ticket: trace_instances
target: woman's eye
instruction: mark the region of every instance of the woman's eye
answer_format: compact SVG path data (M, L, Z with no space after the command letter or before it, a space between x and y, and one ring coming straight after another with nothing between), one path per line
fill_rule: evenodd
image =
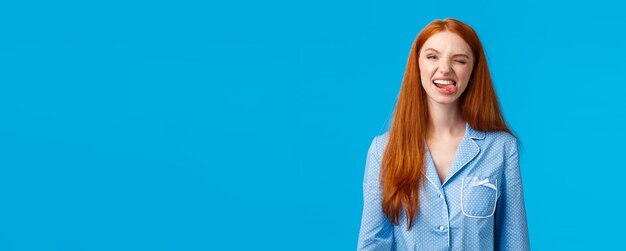
M429 55L428 57L427 55L427 59L433 59L437 57L433 55Z
M466 62L464 61L457 60L456 62L463 64L466 64Z

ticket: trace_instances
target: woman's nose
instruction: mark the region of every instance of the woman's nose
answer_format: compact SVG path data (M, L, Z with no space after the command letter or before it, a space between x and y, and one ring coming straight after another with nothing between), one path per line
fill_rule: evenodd
M451 70L451 68L448 62L444 60L442 60L439 66L439 70L441 74L448 74Z

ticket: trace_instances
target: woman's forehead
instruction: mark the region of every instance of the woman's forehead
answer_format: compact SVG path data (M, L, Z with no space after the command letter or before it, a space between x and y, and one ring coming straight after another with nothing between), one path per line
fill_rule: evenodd
M462 54L466 54L471 55L471 50L468 44L458 35L454 33L450 32L440 32L433 35L426 41L422 47L422 51L431 50L437 53Z

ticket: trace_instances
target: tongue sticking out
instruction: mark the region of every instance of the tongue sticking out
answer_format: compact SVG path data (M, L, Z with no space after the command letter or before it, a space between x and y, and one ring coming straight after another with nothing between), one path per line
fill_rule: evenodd
M437 84L435 85L439 88L440 92L447 94L451 94L456 92L457 91L457 87L456 86L451 84L447 85L441 85Z

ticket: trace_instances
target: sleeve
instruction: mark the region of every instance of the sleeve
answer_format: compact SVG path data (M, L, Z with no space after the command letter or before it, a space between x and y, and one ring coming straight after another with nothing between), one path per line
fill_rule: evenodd
M507 157L504 172L504 181L501 188L501 192L497 207L495 214L495 250L530 250L528 230L521 175L519 163L519 156L517 148L517 140L516 140L511 154Z
M379 183L379 176L381 160L380 154L378 150L378 142L379 135L373 139L368 151L366 161L365 172L363 182L363 208L362 217L358 241L357 250L374 250L379 251L392 249L393 239L393 226L388 220L382 210L381 198L382 192Z

